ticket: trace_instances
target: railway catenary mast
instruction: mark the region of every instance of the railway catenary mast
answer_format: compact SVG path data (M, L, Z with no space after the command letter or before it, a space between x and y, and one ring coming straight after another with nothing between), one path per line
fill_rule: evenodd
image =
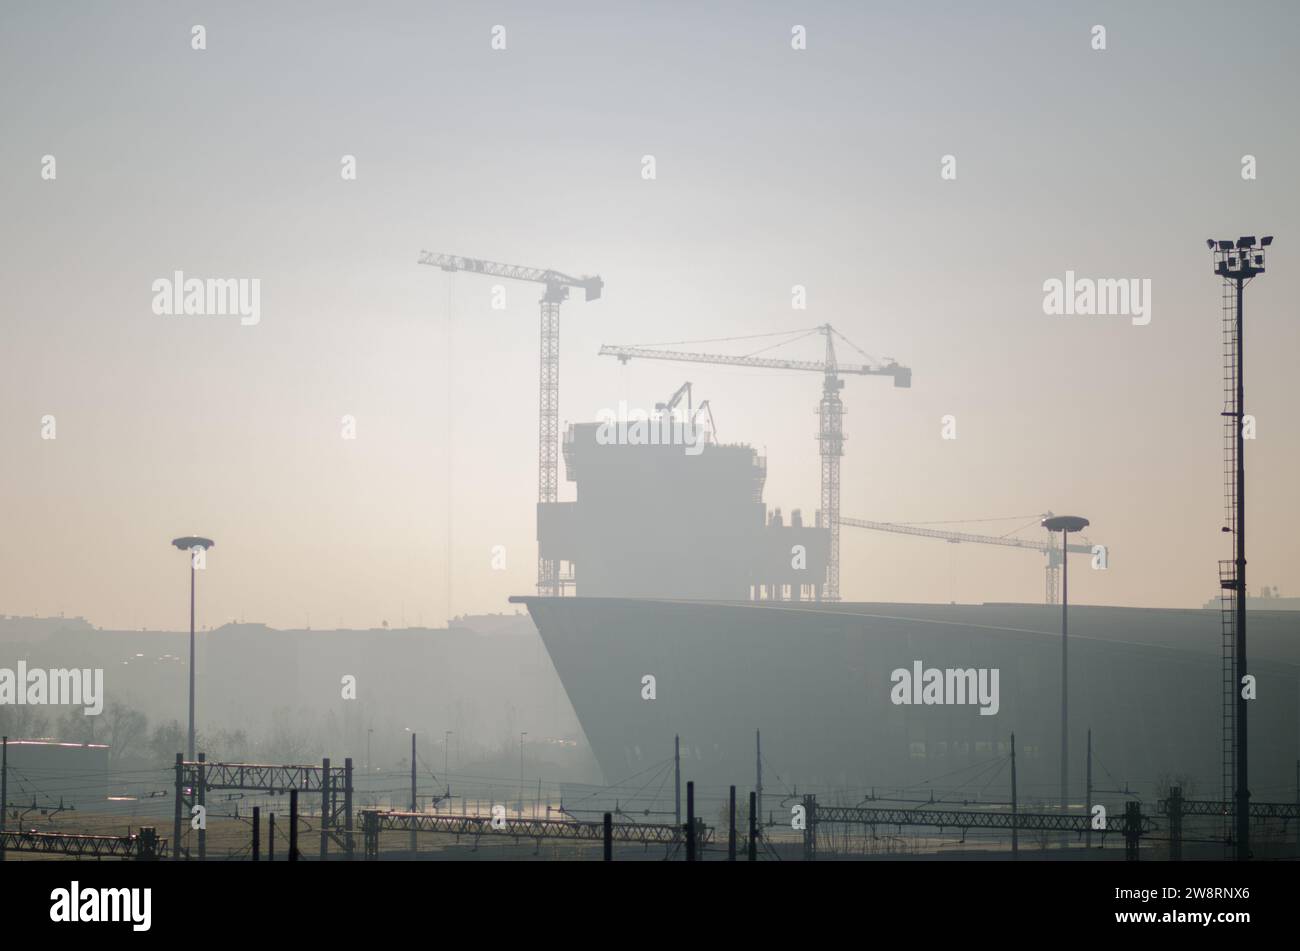
M892 360L878 361L863 353L871 362L867 364L840 364L834 350L834 337L863 352L828 323L805 332L802 336L820 333L825 337L825 361L792 360L753 356L737 356L665 350L634 346L603 345L598 354L618 357L623 364L633 358L714 364L732 366L820 372L823 376L823 390L818 409L819 421L818 439L821 464L821 497L820 516L823 526L830 530L830 542L827 575L822 594L823 600L836 601L840 599L839 564L840 458L843 454L843 405L839 393L843 386L840 374L891 376L895 387L911 387L911 369Z
M598 276L573 277L555 270L526 267L458 256L421 251L418 263L438 267L447 272L465 271L503 278L544 284L545 290L540 300L540 329L538 515L540 524L542 506L558 502L559 379L559 305L568 298L570 288L583 288L586 301L600 299L604 281ZM540 596L554 596L560 593L559 570L554 561L542 558L539 553L537 589Z

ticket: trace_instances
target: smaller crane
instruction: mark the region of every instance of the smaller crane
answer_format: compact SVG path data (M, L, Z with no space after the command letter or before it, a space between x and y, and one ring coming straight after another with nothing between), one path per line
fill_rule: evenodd
M937 530L904 523L881 522L841 517L840 523L846 526L943 540L955 544L964 542L1025 548L1045 553L1047 559L1046 572L1046 604L1058 604L1059 574L1063 556L1059 546L1053 543L1050 535L1048 541L1038 541L1008 536L993 536L969 533ZM1093 544L1069 544L1068 553L1094 554ZM1051 512L1034 517L1036 521L1043 518L1053 517Z
M701 414L707 412L709 423L706 439L711 437L716 439L716 427L709 399L704 399L698 406L694 406L692 402L693 394L691 381L685 381L667 401L654 404L656 412L664 416L670 416L681 402L684 395L687 403L687 410L682 419L693 429L696 425Z

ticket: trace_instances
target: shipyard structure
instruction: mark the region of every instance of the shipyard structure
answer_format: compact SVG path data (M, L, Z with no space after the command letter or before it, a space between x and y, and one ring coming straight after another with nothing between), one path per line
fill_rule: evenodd
M687 426L687 437L650 442L627 442L628 427L614 428L603 422L570 425L564 437L563 454L568 481L577 483L577 501L539 506L539 557L561 564L562 592L587 597L628 597L748 600L802 600L818 598L828 569L829 531L803 524L801 511L794 510L787 526L779 509L769 514L763 501L767 459L747 444L718 444L711 436ZM663 430L681 434L681 427Z
M597 438L597 424L578 424L565 435L564 459L578 499L539 513L540 550L566 563L565 597L512 597L530 611L608 784L622 783L671 754L680 736L683 777L712 793L756 781L755 733L761 730L767 807L794 791L919 789L1006 759L1015 733L1020 802L1056 802L1060 785L1061 608L1034 604L913 604L816 601L825 574L829 535L815 514L807 526L796 514L786 526L762 501L765 461L751 447L710 442L692 456L679 445L613 445ZM1218 799L1222 786L1221 740L1222 642L1219 611L1076 606L1070 608L1070 806L1084 808L1090 733L1095 802L1155 795L1179 784L1186 795ZM1251 714L1252 782L1257 800L1293 799L1300 737L1300 614L1252 609L1252 672L1259 683ZM972 690L899 696L897 671L954 671ZM1006 799L1009 770L984 795ZM995 670L997 697L981 699ZM655 679L654 699L644 697L645 676Z

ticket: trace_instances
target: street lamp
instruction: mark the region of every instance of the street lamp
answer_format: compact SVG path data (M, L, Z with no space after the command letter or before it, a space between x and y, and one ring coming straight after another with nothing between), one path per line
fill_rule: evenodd
M191 575L190 596L190 631L188 736L187 755L188 760L193 761L195 757L195 572L200 567L206 567L206 551L215 545L211 539L195 536L186 536L173 539L172 544L179 549L190 552Z
M1050 532L1060 531L1062 535L1062 642L1061 669L1061 733L1060 756L1060 803L1062 815L1066 812L1068 800L1068 591L1068 536L1070 532L1080 532L1090 524L1086 518L1075 516L1052 516L1042 520L1042 526Z

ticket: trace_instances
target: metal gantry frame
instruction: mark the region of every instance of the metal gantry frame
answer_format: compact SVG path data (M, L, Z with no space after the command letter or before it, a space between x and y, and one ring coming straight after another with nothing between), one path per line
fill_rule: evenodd
M6 851L25 852L99 858L112 857L145 860L155 860L167 850L167 840L158 838L154 827L142 827L138 833L122 836L77 834L29 831L25 832L0 832L0 852Z
M1168 817L1171 862L1181 860L1183 840L1182 819L1189 817L1222 817L1228 824L1224 842L1229 842L1233 833L1232 822L1236 815L1235 803L1231 798L1218 800L1191 800L1183 798L1181 787L1172 787L1167 796L1159 800L1158 807L1161 814ZM1248 820L1282 820L1286 822L1300 822L1300 801L1292 803L1266 802L1250 802Z
M320 793L321 800L320 859L328 858L328 844L331 839L342 848L347 859L354 857L354 844L352 814L353 780L353 759L347 756L344 767L330 766L330 758L324 758L320 766L207 762L202 752L196 761L186 761L178 752L175 767L175 806L173 837L173 858L180 858L182 821L188 821L196 805L206 806L207 790L238 790L280 794L293 790ZM198 860L206 860L206 829L198 829Z
M1072 832L1082 836L1091 829L1092 816L1061 813L1031 813L984 810L946 810L919 808L825 806L818 803L815 795L805 795L802 800L805 813L804 844L805 860L815 860L817 851L817 830L820 825L837 824L933 827L940 830L957 828L964 834L967 829L1007 830L1015 834L1021 831L1045 831ZM1158 827L1152 818L1141 815L1139 802L1126 803L1125 821L1122 829L1129 858L1136 861L1138 841L1142 835L1155 831Z
M378 859L380 833L384 831L439 834L470 837L476 844L483 837L543 840L604 841L604 822L555 819L441 815L399 811L363 810L361 814L365 859ZM685 841L685 828L674 824L627 822L620 821L612 824L612 841L624 843L677 845ZM707 844L713 840L713 830L697 818L697 844Z

